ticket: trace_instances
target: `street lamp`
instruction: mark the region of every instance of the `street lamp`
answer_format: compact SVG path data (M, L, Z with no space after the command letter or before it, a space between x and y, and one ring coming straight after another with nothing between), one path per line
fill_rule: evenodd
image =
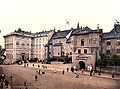
M11 89L12 87L12 79L13 77L11 73L10 77L11 85Z

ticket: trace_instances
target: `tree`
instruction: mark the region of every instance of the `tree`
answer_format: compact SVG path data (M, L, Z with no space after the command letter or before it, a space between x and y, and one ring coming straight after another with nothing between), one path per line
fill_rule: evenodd
M108 65L108 61L107 63L108 58L107 55L103 54L99 54L101 55L101 59L98 60L98 66L105 67Z
M3 63L6 58L5 54L4 56L5 51L4 47L3 49L1 45L0 44L0 64L4 64Z
M111 57L111 61L112 65L116 66L120 65L120 55L115 55L114 53Z

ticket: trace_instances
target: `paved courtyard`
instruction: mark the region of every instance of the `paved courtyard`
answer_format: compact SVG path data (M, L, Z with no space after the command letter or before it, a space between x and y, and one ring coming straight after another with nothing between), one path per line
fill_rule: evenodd
M80 77L76 78L76 74L70 72L65 71L64 76L62 73L63 68L64 70L68 67L70 67L70 65L58 64L48 64L44 66L47 66L47 70L46 67L44 70L42 67L43 64L38 64L35 63L33 68L33 63L32 63L27 66L29 67L24 67L24 65L3 65L3 70L6 75L6 78L10 83L12 87L12 89L25 89L27 87L29 89L120 89L120 79L113 79L109 77L111 76L105 77L90 76L86 73L87 74L81 74L81 72L78 72L79 76ZM38 72L39 68L41 72L42 71L45 71L45 74L39 75ZM38 79L39 80L35 81L35 75L37 75ZM10 76L12 72L12 81L10 80ZM55 67L57 71L55 74ZM40 67L37 66L40 65Z

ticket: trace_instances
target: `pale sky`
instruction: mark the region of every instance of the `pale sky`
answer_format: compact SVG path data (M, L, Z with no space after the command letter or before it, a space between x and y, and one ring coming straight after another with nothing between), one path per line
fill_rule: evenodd
M119 22L120 20L120 10L119 12L120 6L120 0L0 0L0 29L2 30L0 36L0 45L4 45L3 39L3 35L5 35L18 29L19 28L20 28L25 31L29 31L36 32L53 29L55 25L56 29L59 29L64 30L65 28L65 25L66 19L68 20L70 24L66 26L67 29L70 29L71 27L76 28L78 21L81 27L82 25L83 27L87 26L91 28L92 29L96 29L98 23L99 25L100 23L100 28L101 28L106 32L110 31L113 28L115 20L116 18Z

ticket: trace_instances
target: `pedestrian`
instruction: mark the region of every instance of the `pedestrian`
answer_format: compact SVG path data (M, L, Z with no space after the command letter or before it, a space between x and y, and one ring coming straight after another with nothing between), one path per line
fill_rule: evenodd
M37 81L38 77L39 76L35 75L35 81Z
M79 74L76 74L76 78L79 78Z
M55 67L54 73L57 73L57 71Z
M28 68L28 63L27 66Z
M24 81L24 86L26 86L26 81Z
M64 74L64 69L62 72L63 76Z
M24 88L27 89L28 89L28 87Z
M95 75L95 71L93 69L92 75Z
M33 66L34 68L34 63Z
M4 82L5 76L5 75L6 74L2 73L1 77Z
M10 78L12 81L12 75L11 73Z
M114 73L112 73L112 78L114 78Z
M38 65L38 69L40 66L41 65Z
M71 67L71 71L73 72L73 67Z
M82 75L84 71L84 70L83 68L82 71Z
M3 82L1 82L1 89L3 89Z
M40 75L40 70L39 68L38 74Z
M9 81L5 80L5 85L7 89L8 87L8 82Z
M67 73L69 70L69 68L67 68Z
M93 69L91 64L89 67L90 71L90 76L92 76Z
M45 71L42 71L42 74L45 74Z

